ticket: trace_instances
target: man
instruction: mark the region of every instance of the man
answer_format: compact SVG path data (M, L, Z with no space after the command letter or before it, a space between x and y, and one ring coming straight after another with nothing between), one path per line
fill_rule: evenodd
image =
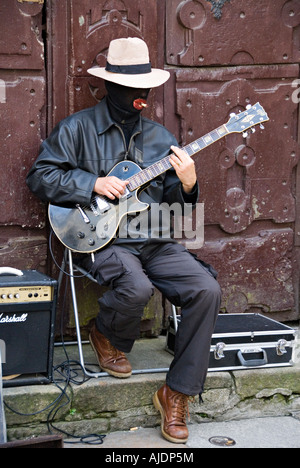
M109 47L106 68L94 67L87 71L93 75L105 80L107 96L95 107L78 112L59 123L47 140L43 142L39 156L28 174L27 183L31 190L43 200L58 204L69 203L89 204L94 192L116 202L124 193L127 182L108 174L117 163L126 159L136 162L143 169L169 155L172 168L155 178L139 195L140 200L155 208L162 207L161 221L151 224L151 212L143 212L138 218L138 225L129 217L121 227L119 235L112 244L95 253L93 261L88 255L84 262L101 285L107 285L111 288L99 299L100 311L89 337L101 369L118 378L128 378L133 370L126 356L139 336L140 322L144 309L156 287L174 304L182 308L181 322L176 336L175 355L166 378L166 383L154 395L154 405L160 411L162 419L162 432L165 438L174 443L187 442L188 432L185 419L188 408L188 397L202 393L208 365L210 343L220 305L221 293L212 268L205 266L170 236L170 216L165 207L178 202L183 208L186 203L195 205L199 196L194 162L184 151L178 148L175 138L163 126L141 116L141 111L147 104L147 98L151 88L159 86L168 80L169 72L151 68L147 44L138 38L112 40Z

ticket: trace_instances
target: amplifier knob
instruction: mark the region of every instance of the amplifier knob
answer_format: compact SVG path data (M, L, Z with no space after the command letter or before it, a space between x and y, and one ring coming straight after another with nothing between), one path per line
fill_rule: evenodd
M6 299L7 298L6 294L2 294L1 297L1 299Z
M13 296L17 299L21 298L19 297L21 296L17 293Z
M13 297L13 294L9 294L8 297L10 299L14 298Z

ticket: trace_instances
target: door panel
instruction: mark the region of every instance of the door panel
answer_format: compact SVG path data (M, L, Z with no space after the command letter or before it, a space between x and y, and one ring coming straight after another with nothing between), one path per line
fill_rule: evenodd
M215 65L219 66L249 64L297 63L300 59L299 41L300 37L299 25L300 19L300 5L298 0L278 0L274 1L266 0L230 0L230 3L216 2L225 5L219 11L221 16L218 22L211 10L212 2L205 0L185 0L167 0L166 29L167 33L166 52L167 63L174 66L204 67Z
M245 139L241 134L232 134L203 150L195 158L205 217L205 242L203 248L197 250L198 255L215 266L219 273L218 278L223 290L222 309L225 313L255 311L283 320L292 320L298 318L299 255L295 243L297 163L299 159L298 124L299 100L295 100L295 84L299 74L300 2L282 0L275 2L264 0L259 3L247 0L224 2L218 20L213 14L210 1L192 1L166 0L166 58L172 77L165 91L165 123L175 134L183 146L228 121L231 113L245 110L246 105L258 102L265 108L270 118L263 131L259 127Z
M108 47L111 40L122 37L139 37L144 39L149 46L150 58L153 67L163 67L163 49L161 42L163 30L158 28L158 9L156 0L142 0L138 2L128 2L117 0L104 1L92 0L71 0L67 2L52 0L49 15L50 28L52 32L50 44L52 60L49 69L49 75L52 81L53 94L50 96L53 101L49 115L49 131L60 120L66 116L83 108L95 105L105 94L104 81L88 74L87 69L94 65L105 66ZM149 110L144 113L150 118L161 121L163 116L162 103L162 88L156 88L151 93Z
M284 320L299 318L298 303L299 263L297 228L297 196L299 189L297 166L299 157L298 130L299 103L295 99L295 82L299 77L300 39L300 3L295 0L236 0L213 2L209 0L144 0L137 3L122 0L70 0L66 3L53 0L48 3L49 58L48 73L50 80L48 131L62 118L71 113L97 103L104 94L103 82L88 75L87 69L94 64L104 66L110 40L119 37L137 36L145 39L149 46L152 65L170 70L171 77L165 86L152 91L150 106L146 113L148 117L163 123L176 135L180 145L185 145L226 122L231 113L245 110L247 104L254 104L258 101L267 110L270 120L262 131L258 126L255 133L243 138L241 134L232 134L202 151L196 158L196 168L201 190L201 200L205 207L205 242L203 248L196 250L199 255L217 268L223 292L222 310L226 313L256 311Z
M0 113L1 117L0 136L1 144L0 161L1 165L0 180L1 191L0 210L0 265L11 266L23 269L35 268L45 272L47 265L47 234L45 228L45 207L28 189L25 182L26 175L37 155L41 141L45 136L45 118L46 90L43 33L43 2L37 3L22 2L15 0L1 0L0 9Z

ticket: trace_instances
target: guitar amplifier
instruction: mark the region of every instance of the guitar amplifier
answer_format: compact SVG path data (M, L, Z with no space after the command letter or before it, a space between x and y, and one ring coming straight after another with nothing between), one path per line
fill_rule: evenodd
M52 381L53 357L57 290L57 281L35 270L22 271L10 268L0 268L0 348L2 359L3 387L48 383Z

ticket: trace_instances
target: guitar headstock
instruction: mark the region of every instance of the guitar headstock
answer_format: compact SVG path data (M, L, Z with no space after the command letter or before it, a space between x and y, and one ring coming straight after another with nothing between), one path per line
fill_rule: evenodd
M263 123L269 120L269 118L266 112L262 106L258 103L252 106L250 105L247 106L245 111L238 114L230 114L230 120L226 123L226 127L230 133L242 133L245 138L247 135L247 130L251 128L253 132L255 131L254 127L259 124L262 129L264 128Z

